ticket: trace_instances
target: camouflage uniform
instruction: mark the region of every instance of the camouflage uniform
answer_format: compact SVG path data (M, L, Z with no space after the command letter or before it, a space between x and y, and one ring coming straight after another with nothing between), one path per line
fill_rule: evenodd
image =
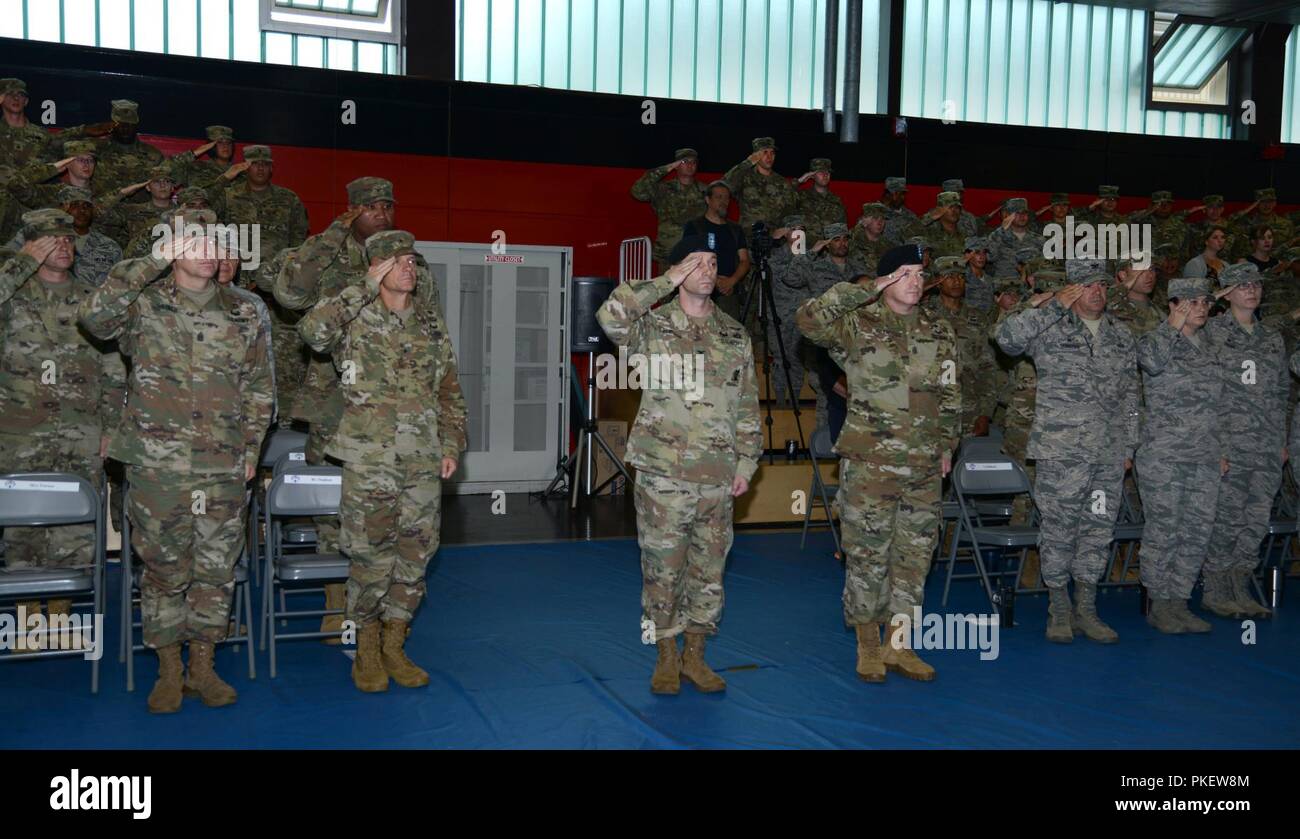
M125 373L119 357L104 342L92 340L77 328L78 307L95 289L75 274L64 285L49 285L36 275L40 267L30 255L19 253L0 267L0 473L42 471L68 472L85 478L102 494L104 486L100 441L117 423L125 391ZM94 525L85 524L48 528L8 528L3 532L7 546L4 562L11 568L28 566L59 567L89 566L93 561ZM34 238L46 235L70 235L72 218L55 209L28 213L26 232Z
M1249 214L1242 212L1235 213L1228 219L1234 246L1231 251L1221 251L1227 262L1233 262L1248 255L1251 251L1249 230L1256 225L1268 225L1274 233L1274 244L1275 250L1285 247L1295 235L1295 229L1291 220L1282 216L1275 211L1265 215L1257 209ZM1254 195L1256 202L1276 199L1276 191L1272 188L1256 189Z
M894 246L884 230L875 242L869 238L864 226L864 220L870 216L886 217L889 209L882 204L868 203L863 205L862 215L851 231L849 245L849 257L855 260L863 266L867 275L875 279L877 264L884 253Z
M1166 318L1149 298L1145 303L1132 299L1123 285L1117 283L1107 289L1107 309L1113 317L1125 324L1136 338L1140 338L1157 327Z
M1106 211L1099 207L1095 209L1084 208L1074 213L1076 223L1085 222L1095 225L1103 224L1124 225L1129 224L1128 217L1116 210ZM1119 187L1112 185L1101 185L1098 190L1098 198L1112 198L1119 200Z
M809 231L821 231L829 224L847 224L847 217L843 201L828 188L823 192L819 192L815 184L809 188L796 191L795 211L802 216ZM816 158L811 161L809 170L813 172L824 171L828 173L832 171L831 160L824 158Z
M133 529L133 542L144 565L141 598L145 644L155 649L189 640L214 643L227 636L235 566L245 546L246 470L257 466L261 445L274 409L269 337L257 308L244 298L213 282L208 299L181 290L171 275L169 261L152 257L118 263L107 281L81 307L81 323L92 335L118 339L123 353L131 358L128 400L122 422L110 441L109 456L127 465L130 493L127 508Z
M91 286L101 285L114 265L122 259L122 251L113 240L93 227L84 235L76 234L74 229L76 257L72 269L76 277ZM58 194L58 203L62 206L76 201L91 203L90 192L82 187L64 185ZM7 248L14 251L20 250L26 240L25 232L20 229L7 244Z
M706 185L694 180L684 186L675 175L670 181L663 180L672 167L667 165L649 170L636 181L631 189L631 196L638 201L650 203L658 219L658 227L653 248L653 257L658 264L663 266L672 247L681 239L684 224L705 214L707 189ZM698 155L692 148L677 149L675 160L697 159Z
M934 220L928 216L919 223L919 232L934 251L934 258L946 256L962 256L965 250L967 237L957 225L950 232L940 220ZM938 198L939 207L944 208L955 205L960 199L956 193L945 192L940 194Z
M1104 574L1113 527L1119 510L1126 459L1131 458L1138 441L1138 382L1135 341L1126 327L1104 311L1096 338L1077 315L1053 299L1034 309L1024 301L1005 316L995 331L998 343L1008 355L1027 355L1034 360L1037 376L1033 423L1026 455L1036 461L1034 494L1041 518L1039 548L1043 580L1050 589L1064 590L1072 576L1079 584L1094 585ZM1040 292L1064 279L1054 275L1048 283L1039 271Z
M168 162L171 165L174 179L179 183L202 187L213 185L235 162L224 164L209 156L199 160L191 149L171 157ZM228 140L233 142L233 131L227 126L214 125L205 128L208 141ZM242 174L235 179L237 183L243 176Z
M52 161L60 157L59 152L66 141L84 136L84 127L80 126L63 129L56 134L41 126L29 122L19 127L11 126L0 118L0 169L6 168L17 170L33 163ZM0 96L15 92L27 93L27 86L23 80L15 78L0 79Z
M962 435L971 433L975 420L981 416L991 418L996 406L999 372L989 340L989 330L994 312L981 312L962 302L955 311L944 305L941 295L936 292L925 299L921 305L932 320L946 320L955 335L958 349L958 366L961 389L962 411L960 428ZM941 278L947 270L963 274L966 266L958 259L949 257L956 263L946 263L941 259L936 265L934 275Z
M163 153L154 146L137 138L128 144L111 139L99 149L95 176L97 187L107 192L115 192L124 187L150 179L150 170L166 162ZM112 104L112 117L115 122L139 124L138 105L131 100L114 100Z
M917 230L920 226L920 220L916 214L904 205L900 205L897 209L886 206L887 215L884 236L894 245L902 244L910 237L916 235ZM885 182L885 190L889 193L896 193L900 191L906 192L906 179L901 177L886 177Z
M773 306L781 321L781 336L786 358L790 368L791 385L796 400L807 374L806 370L811 348L805 344L795 324L795 311L809 295L807 288L793 285L790 273L794 256L789 245L775 250L769 260L773 281ZM786 381L777 344L775 321L769 320L766 352L774 358L771 380L775 393L784 399L787 391ZM786 216L782 227L803 229L804 221L801 216Z
M1162 217L1156 214L1154 205L1173 202L1173 194L1165 189L1151 193L1152 206L1131 214L1129 220L1130 224L1150 224L1152 232L1152 248L1165 244L1175 246L1180 257L1184 254L1188 235L1188 227L1183 213L1172 212Z
M991 314L996 307L993 279L995 275L992 271L991 260L980 273L972 263L963 266L965 277L965 303L973 309ZM990 243L987 237L968 237L963 244L962 254L950 254L947 256L962 256L980 251L989 252Z
M740 325L715 306L706 318L688 317L677 296L653 311L652 307L674 291L673 280L665 276L620 285L599 309L596 317L612 342L634 353L701 362L703 379L699 400L688 388L643 389L640 408L628 441L627 462L636 467L635 498L643 580L642 599L643 621L653 622L655 640L671 638L681 633L715 634L723 607L723 569L732 541L733 499L730 492L734 478L752 479L762 448L754 359L750 340Z
M866 266L847 257L841 265L824 252L819 254L792 255L784 281L801 298L800 302L818 297L839 283L852 281L855 276L868 273ZM816 416L816 427L829 427L826 389L817 374L826 351L799 336L797 327L796 334L800 339L802 355L812 367L814 374L811 380L817 397ZM796 320L792 316L791 324Z
M1204 216L1199 222L1187 222L1187 237L1184 249L1184 255L1188 260L1204 252L1206 238L1214 227L1222 227L1226 235L1225 243L1219 252L1225 256L1236 248L1230 219L1223 214L1216 221ZM1222 208L1224 203L1223 195L1213 194L1204 196L1201 203L1206 208ZM1185 212L1182 217L1188 217Z
M965 237L974 237L979 235L982 225L980 220L963 207L957 223L958 228ZM947 179L942 182L941 191L946 192L953 192L958 194L959 198L964 197L964 183L962 179Z
M999 227L985 237L989 246L989 261L987 271L997 277L1016 275L1018 262L1017 253L1021 248L1033 248L1040 256L1047 239L1042 234L1029 230L1019 237L1012 229ZM1023 208L1028 211L1027 202L1022 197L1008 201L1008 209Z
M730 186L740 208L740 225L748 241L752 234L752 225L762 220L770 231L777 229L785 215L795 212L798 198L795 190L789 181L774 171L767 175L760 174L754 162L746 159L731 168L723 178ZM752 144L754 152L767 148L776 148L773 138L756 138Z
M291 190L272 183L262 190L254 190L248 182L231 185L222 180L207 188L210 205L223 224L258 225L260 229L260 260L267 263L286 247L297 247L306 239L309 231L307 214L299 197ZM265 146L250 146L244 149L245 161L271 161L271 150Z
M908 614L923 601L924 584L938 532L941 478L940 459L955 450L960 434L961 397L957 380L944 378L949 363L958 360L957 340L947 322L919 309L907 317L892 312L874 289L844 282L800 307L797 317L800 330L813 342L829 348L832 357L846 372L849 394L848 417L834 449L840 457L840 490L837 496L846 571L843 605L846 623L856 626L888 621L894 614Z
M324 453L344 463L339 545L349 562L346 616L360 625L377 620L410 622L425 593L425 571L440 542L441 458L458 459L465 446L466 409L457 376L454 352L441 314L412 300L405 310L393 313L379 297L380 283L370 277L318 302L298 324L300 335L318 353L332 353L337 367L354 372L341 383L344 404L341 420ZM414 237L403 231L383 231L366 240L368 256L380 259L414 252Z

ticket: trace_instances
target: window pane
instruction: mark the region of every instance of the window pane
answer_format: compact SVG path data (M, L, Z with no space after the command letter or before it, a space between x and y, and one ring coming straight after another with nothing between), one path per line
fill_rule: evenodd
M384 50L382 45L370 42L360 42L358 46L358 70L373 73L383 73Z
M201 56L205 57L226 59L230 58L230 8L227 0L201 0L200 8L202 28Z
M234 9L234 58L238 60L256 62L261 60L261 33L260 29L258 0L235 0Z
M197 0L168 0L168 36L167 53L172 54L192 56L197 55Z
M59 7L57 2L37 2L27 4L28 20L28 35L30 39L59 42L60 38L59 23Z
M100 0L99 8L100 12L100 46L119 49L129 49L131 36L130 0Z
M0 0L0 37L23 38L23 0Z
M68 43L95 46L95 5L94 0L65 0L64 7L64 42Z
M135 49L144 51L157 52L162 52L164 43L163 32L163 0L136 0L135 5L134 27Z
M329 69L346 70L352 70L357 69L353 66L354 52L354 41L342 39L328 39L327 43L328 57L328 65Z
M298 66L319 68L324 66L323 39L309 36L297 36L297 57L296 62Z
M287 64L292 64L292 36L284 33L266 32L264 36L265 46L265 59L266 63Z

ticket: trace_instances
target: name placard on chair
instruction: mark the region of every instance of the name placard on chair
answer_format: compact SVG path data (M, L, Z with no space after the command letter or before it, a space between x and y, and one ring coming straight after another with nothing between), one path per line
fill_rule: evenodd
M289 474L284 476L284 483L291 484L324 485L341 485L341 475L307 475Z
M58 481L10 480L0 481L0 490L48 492L79 492L80 484L76 482Z
M994 462L992 463L965 463L966 471L1013 471L1013 465L1008 462Z
M297 461L301 462L305 461L305 452L288 452L288 461Z

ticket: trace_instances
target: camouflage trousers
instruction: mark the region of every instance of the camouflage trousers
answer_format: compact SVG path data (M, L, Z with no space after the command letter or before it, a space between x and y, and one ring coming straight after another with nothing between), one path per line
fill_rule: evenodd
M1137 462L1138 481L1143 495L1145 523L1140 551L1141 580L1152 599L1189 599L1206 558L1214 526L1220 480L1219 463L1173 463L1159 457L1145 456L1139 451Z
M656 639L675 637L681 633L715 634L724 603L723 570L733 539L733 501L729 486L718 486L681 480L637 470L634 493L643 582L641 599L643 621L653 621Z
M78 439L76 432L70 429L60 429L58 433L44 433L27 436L0 434L0 474L12 472L63 472L85 477L101 494L104 489L103 461L97 457L98 440ZM94 523L41 527L11 527L0 530L5 544L4 561L9 568L28 568L35 567L58 568L90 567L94 562Z
M1230 462L1230 470L1220 478L1214 525L1203 571L1214 573L1238 569L1253 570L1260 562L1260 547L1267 534L1273 503L1282 480L1282 465L1280 458L1271 463Z
M350 561L346 591L345 617L360 625L376 619L411 621L426 592L425 576L428 563L439 547L441 519L441 482L439 461L399 459L396 464L344 463L343 470L339 541L340 552Z
M841 542L845 557L844 619L850 625L889 621L894 614L912 614L912 607L922 605L925 583L938 534L940 519L941 478L938 464L905 467L841 458L839 464L840 487L835 503L841 524Z
M1030 426L1020 421L1022 417L1012 409L1007 412L1007 423L1003 430L1003 441L1002 450L1004 454L1021 464L1032 487L1036 483L1036 462L1026 458ZM1028 525L1030 521L1030 498L1023 494L1014 498L1010 525Z
M127 513L132 530L132 547L144 566L140 588L144 643L153 649L191 640L218 642L227 636L234 589L234 569L245 547L246 485L242 475L214 475L186 474L127 465L128 490Z
M1115 523L1118 518L1124 471L1123 459L1110 463L1096 463L1044 460L1037 461L1034 485L1034 498L1040 514L1039 550L1042 578L1049 588L1066 587L1072 576L1077 582L1097 583L1105 573Z

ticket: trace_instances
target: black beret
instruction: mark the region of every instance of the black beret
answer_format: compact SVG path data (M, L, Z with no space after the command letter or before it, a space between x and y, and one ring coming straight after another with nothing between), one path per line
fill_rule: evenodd
M891 274L900 267L908 265L924 265L923 252L919 245L909 244L894 247L884 253L880 258L877 264L876 275L882 278Z
M690 235L682 238L671 250L668 261L670 265L676 265L682 261L689 255L696 252L704 252L715 253L714 248L710 246L708 237L701 235Z

